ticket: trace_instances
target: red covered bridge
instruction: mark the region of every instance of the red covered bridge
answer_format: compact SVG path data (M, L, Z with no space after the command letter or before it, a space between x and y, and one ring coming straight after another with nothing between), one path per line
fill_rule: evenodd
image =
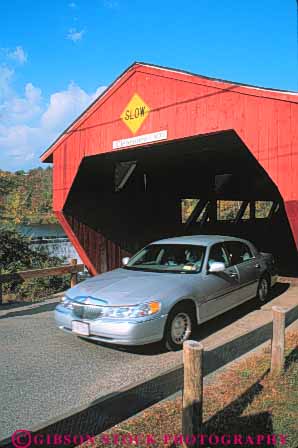
M93 274L119 267L122 256L133 252L154 239L173 235L209 233L238 235L254 241L261 250L274 252L284 274L297 275L298 212L298 94L289 92L254 87L205 77L177 70L136 62L122 74L53 144L41 157L42 162L53 163L53 207L58 219L86 265ZM186 199L191 199L192 208L184 220L181 211ZM222 207L231 206L231 213L221 214Z

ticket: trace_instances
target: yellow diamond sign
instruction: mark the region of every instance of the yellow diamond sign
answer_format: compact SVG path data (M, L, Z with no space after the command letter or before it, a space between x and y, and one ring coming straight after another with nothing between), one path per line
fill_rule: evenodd
M126 124L133 134L134 134L138 131L142 124L146 119L150 111L149 107L142 99L138 94L134 94L133 96L122 113L121 116L122 121Z

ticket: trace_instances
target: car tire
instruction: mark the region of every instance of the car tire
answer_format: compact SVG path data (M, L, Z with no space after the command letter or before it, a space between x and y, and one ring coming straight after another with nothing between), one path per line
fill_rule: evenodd
M270 279L269 275L263 275L259 280L259 282L257 292L257 298L259 303L264 304L268 300L270 293Z
M168 351L177 351L183 348L183 343L190 338L196 324L195 319L195 314L193 308L187 304L183 304L181 303L173 308L169 314L166 324L164 334L164 339L163 341L165 346Z

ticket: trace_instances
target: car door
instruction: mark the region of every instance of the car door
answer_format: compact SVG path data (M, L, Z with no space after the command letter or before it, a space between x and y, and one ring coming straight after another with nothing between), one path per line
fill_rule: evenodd
M229 260L228 255L222 243L217 243L210 247L207 263L206 274L202 278L202 284L204 297L200 302L200 320L207 320L228 310L236 300L235 295L239 287L239 275L235 266L231 266ZM207 271L212 262L223 262L227 268L223 272L211 273Z
M243 243L245 242L231 241L224 243L224 244L229 256L230 264L237 269L239 276L240 287L238 293L237 301L235 305L242 302L252 298L256 295L258 282L258 274L259 266L255 257L253 253L248 244Z

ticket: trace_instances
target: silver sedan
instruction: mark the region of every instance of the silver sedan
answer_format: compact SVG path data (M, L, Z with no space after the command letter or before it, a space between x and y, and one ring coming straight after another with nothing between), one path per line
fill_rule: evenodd
M168 350L178 350L190 336L194 327L255 297L262 302L267 300L270 289L277 280L277 274L273 256L269 254L259 252L251 242L237 238L213 235L209 236L200 235L170 238L157 241L148 245L131 258L123 258L123 267L88 279L68 290L61 303L56 307L55 314L56 321L59 328L85 338L108 343L128 345L141 345L163 340Z

